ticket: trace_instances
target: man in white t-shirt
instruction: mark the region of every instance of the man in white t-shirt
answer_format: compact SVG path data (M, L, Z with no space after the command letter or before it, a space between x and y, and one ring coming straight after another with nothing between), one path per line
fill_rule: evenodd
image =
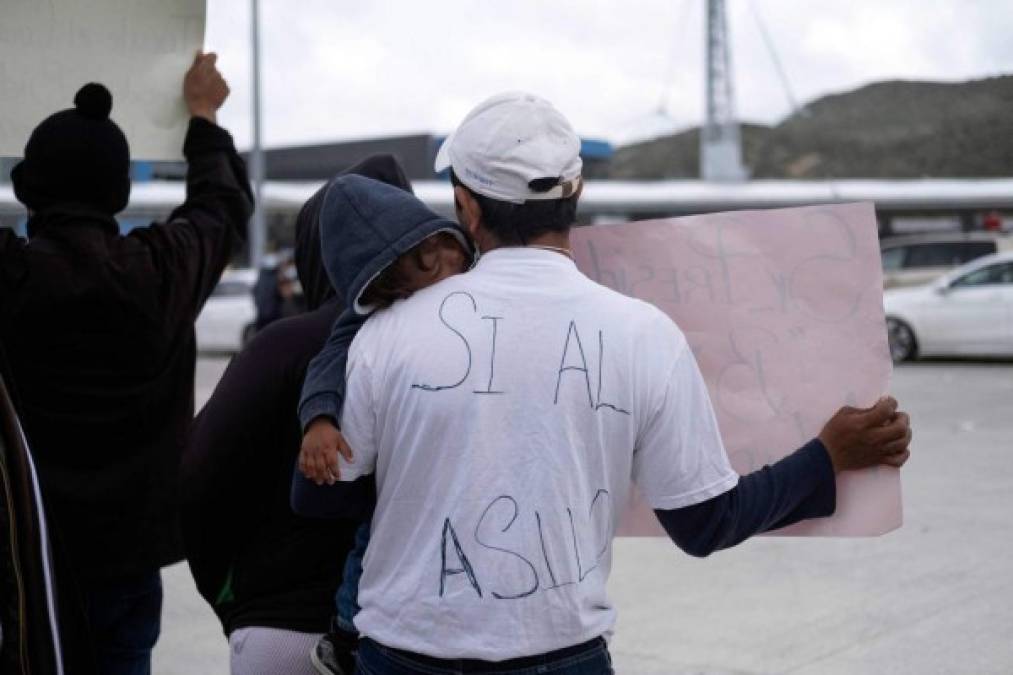
M733 545L755 533L834 512L834 471L885 463L900 466L908 458L909 421L890 398L865 411L843 408L814 440L780 462L740 479L729 465L703 378L679 328L657 308L602 287L578 271L571 258L568 238L581 188L579 140L567 121L547 101L524 93L494 97L474 109L439 151L437 170L450 167L459 220L472 234L482 255L474 269L421 291L370 318L351 343L341 427L355 457L340 460L341 482L376 475L377 502L359 592L360 669L364 672L481 672L610 673L605 640L617 616L606 592L614 530L634 484L676 543L696 556Z

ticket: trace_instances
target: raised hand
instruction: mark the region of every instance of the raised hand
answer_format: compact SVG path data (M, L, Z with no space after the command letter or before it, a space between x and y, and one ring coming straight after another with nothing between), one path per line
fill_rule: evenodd
M205 53L198 51L192 65L186 73L183 83L183 97L191 116L204 118L212 122L216 122L216 112L222 105L230 93L229 87L216 66L217 57L215 53Z

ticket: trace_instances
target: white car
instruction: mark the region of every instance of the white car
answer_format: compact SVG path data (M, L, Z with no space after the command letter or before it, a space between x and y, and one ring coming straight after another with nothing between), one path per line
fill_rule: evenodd
M891 355L895 362L922 356L1013 356L1013 252L1003 252L980 258L956 269L931 283L916 287L887 290L883 295Z
M256 309L253 297L253 288L257 278L256 269L236 269L226 271L204 306L196 322L197 349L202 352L238 352L253 333L256 316Z
M975 232L971 233L954 233L907 235L887 238L880 241L884 284L884 289L925 284L935 279L959 266L984 256L998 252L1013 251L1013 237L991 232Z

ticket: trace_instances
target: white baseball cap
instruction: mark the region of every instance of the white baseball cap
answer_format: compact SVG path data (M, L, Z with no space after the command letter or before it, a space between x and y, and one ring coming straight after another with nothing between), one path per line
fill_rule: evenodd
M491 97L474 108L441 146L435 159L435 171L440 172L451 167L459 181L475 192L496 200L519 203L531 200L548 200L566 198L577 192L581 179L580 139L564 116L545 99L528 93L508 92ZM534 189L530 184L537 179L541 184Z

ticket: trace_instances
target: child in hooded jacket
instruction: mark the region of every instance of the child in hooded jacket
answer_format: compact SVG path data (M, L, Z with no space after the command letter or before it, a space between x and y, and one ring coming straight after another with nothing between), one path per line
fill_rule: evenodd
M301 515L324 517L357 517L366 521L357 532L355 546L345 561L343 579L336 596L336 613L331 633L322 638L310 655L314 666L322 673L351 673L354 668L354 653L358 635L353 622L363 557L369 538L369 521L375 496L372 476L361 480L361 499L354 503L332 500L326 486L337 481L337 450L350 459L352 455L337 426L344 397L347 356L353 338L370 314L450 276L466 271L474 259L472 246L462 228L455 222L437 216L412 195L385 184L357 176L337 178L328 189L319 217L324 268L339 296L345 295L346 308L336 322L325 346L309 365L298 409L304 435L292 491L292 508Z

